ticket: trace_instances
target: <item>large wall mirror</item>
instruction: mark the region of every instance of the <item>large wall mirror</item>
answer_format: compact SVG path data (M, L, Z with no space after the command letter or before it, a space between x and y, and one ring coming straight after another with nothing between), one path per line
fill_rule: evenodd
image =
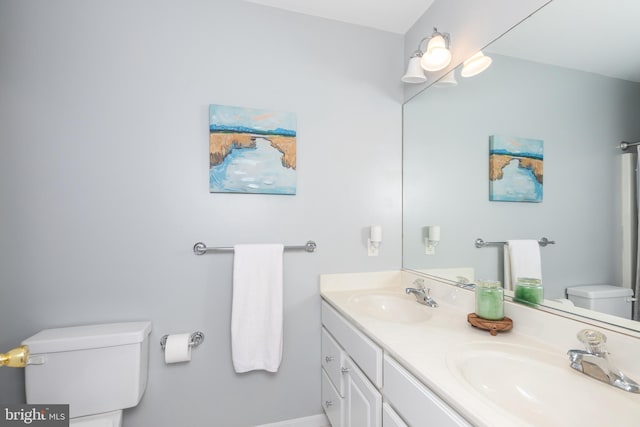
M403 116L403 268L458 281L483 279L503 280L503 244L476 248L475 239L498 242L514 239L539 239L545 237L556 243L540 248L546 306L575 311L561 302L568 287L597 284L607 284L632 288L636 277L637 217L635 194L636 147L622 152L619 142L640 140L640 57L637 53L640 36L640 28L635 21L640 14L640 2L629 0L586 2L579 0L554 0L483 50L494 59L491 68L473 78L462 78L456 69L456 86L432 85L405 104ZM541 202L501 202L489 200L489 138L493 135L542 140L544 149L543 197ZM441 240L431 252L424 243L428 226L439 226ZM640 323L620 320L619 324L640 330ZM581 315L602 317L583 309L576 309Z

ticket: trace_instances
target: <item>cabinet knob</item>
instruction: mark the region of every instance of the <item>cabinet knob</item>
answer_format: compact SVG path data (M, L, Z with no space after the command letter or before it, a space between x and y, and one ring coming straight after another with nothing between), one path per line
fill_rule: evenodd
M328 408L332 406L333 404L333 402L329 400L325 401L325 407Z
M345 367L342 367L341 370L342 374L346 374L349 373L350 369Z
M328 363L334 360L335 358L332 356L326 356L325 359L326 362Z

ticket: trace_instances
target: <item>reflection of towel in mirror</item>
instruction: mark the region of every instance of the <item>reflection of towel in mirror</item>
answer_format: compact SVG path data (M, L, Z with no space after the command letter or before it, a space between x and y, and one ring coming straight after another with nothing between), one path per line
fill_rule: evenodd
M283 244L258 244L256 245L235 245L234 250L232 315L231 323L232 357L235 371L239 373L254 370L264 370L277 373L282 358L283 324Z
M517 278L524 277L542 279L540 248L537 240L508 240L504 250L504 289L513 289Z

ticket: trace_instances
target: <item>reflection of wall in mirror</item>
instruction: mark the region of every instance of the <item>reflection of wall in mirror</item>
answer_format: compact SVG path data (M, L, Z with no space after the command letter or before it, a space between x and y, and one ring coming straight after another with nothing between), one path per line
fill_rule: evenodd
M502 279L502 247L476 249L473 243L478 236L486 240L537 239L545 235L558 243L542 249L543 279L546 298L563 298L565 287L588 284L621 284L620 177L621 153L616 144L627 135L640 135L640 84L562 68L494 55L494 63L491 68L473 79L461 79L457 87L449 89L432 88L411 100L404 108L404 216L403 267L416 270L472 266L478 277ZM545 200L539 204L490 203L488 196L487 136L493 134L524 135L545 140ZM424 223L438 223L447 237L438 247L437 254L425 258L420 230Z

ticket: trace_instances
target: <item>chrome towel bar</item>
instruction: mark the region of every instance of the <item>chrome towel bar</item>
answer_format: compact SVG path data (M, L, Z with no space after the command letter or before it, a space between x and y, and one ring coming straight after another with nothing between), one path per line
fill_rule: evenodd
M502 241L486 242L483 239L479 238L475 240L475 247L477 248L481 248L490 245L506 245L507 243L506 241ZM546 247L546 246L551 244L555 244L556 242L545 237L542 237L539 241L538 239L538 244L542 247Z
M235 248L231 247L207 247L203 242L199 242L194 245L193 250L196 255L202 255L208 252L218 251L223 252L233 252ZM310 240L305 245L301 245L293 246L289 245L284 247L285 250L303 250L307 252L314 252L317 246L315 242Z
M630 147L640 145L640 141L630 142L626 141L622 141L619 146L621 150L625 151L626 150Z

